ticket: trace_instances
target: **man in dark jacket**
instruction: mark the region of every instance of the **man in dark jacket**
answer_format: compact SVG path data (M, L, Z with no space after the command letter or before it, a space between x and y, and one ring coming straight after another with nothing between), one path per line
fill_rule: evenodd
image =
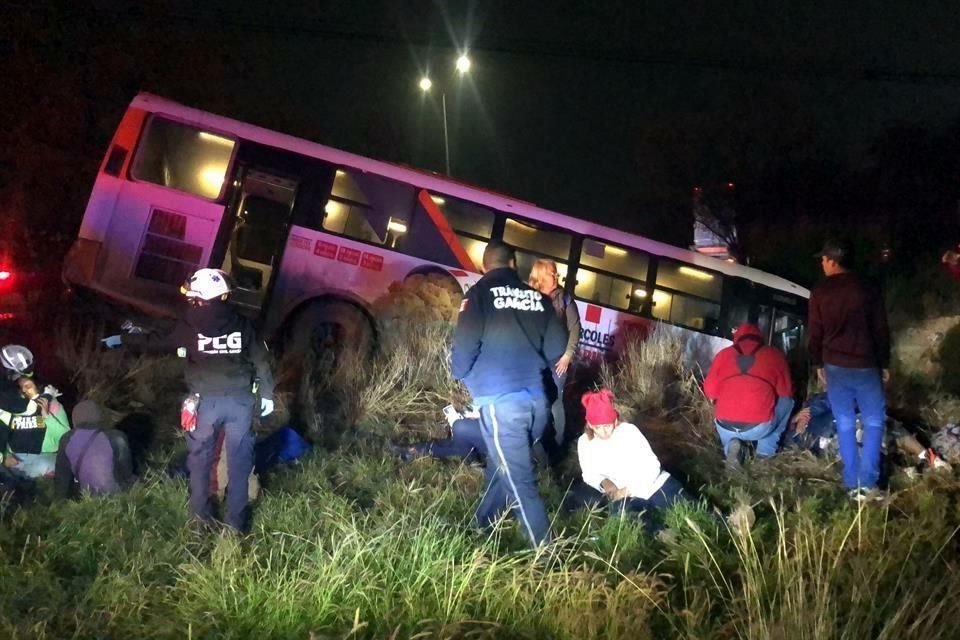
M61 438L56 461L54 483L56 497L63 499L68 498L79 489L97 495L118 493L125 490L133 481L133 466L128 440L121 431L106 428L101 409L94 401L84 400L77 404L72 413L73 429Z
M729 469L738 468L742 441L757 441L757 456L768 457L777 453L781 437L787 426L794 402L792 397L793 389L788 362L781 350L765 345L759 327L746 322L737 328L733 337L733 345L720 351L715 358L704 381L704 392L715 405L715 419L717 431L723 446Z
M809 300L809 317L808 321L810 361L826 390L836 421L838 442L843 466L843 481L853 497L859 500L877 486L884 427L885 405L884 385L889 379L890 341L886 315L881 294L850 271L853 255L852 244L847 239L830 239L817 255L827 279L814 289ZM856 441L856 407L860 408L863 427L862 450Z
M253 468L255 436L252 425L257 386L261 397L260 414L264 417L273 411L273 380L265 345L257 336L251 323L225 302L231 288L225 272L214 269L200 269L181 288L190 303L184 316L169 335L134 334L105 338L106 346L128 345L145 350L175 352L187 359L185 378L190 393L199 396L195 411L195 420L183 423L186 436L190 477L190 504L192 512L203 521L211 518L209 495L211 465L218 432L224 430L228 462L228 482L224 521L239 532L247 529L248 479Z
M471 394L474 406L479 408L482 431L488 454L486 491L476 513L478 524L485 528L495 523L505 508L513 507L531 544L536 547L549 539L549 520L536 486L531 447L533 441L542 435L549 414L542 372L555 364L564 352L567 337L564 327L547 297L519 280L513 248L493 240L486 248L483 258L484 276L467 293L462 303L453 339L452 370L454 377L464 382Z

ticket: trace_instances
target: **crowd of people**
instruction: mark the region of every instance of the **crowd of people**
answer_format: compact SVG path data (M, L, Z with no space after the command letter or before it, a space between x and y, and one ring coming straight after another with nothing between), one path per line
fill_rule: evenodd
M508 510L514 514L532 547L551 540L550 521L537 485L536 465L551 460L536 450L561 451L567 440L568 423L563 412L566 378L576 354L581 327L576 302L560 285L556 262L537 259L527 283L519 278L513 248L493 240L483 252L483 276L463 297L452 340L450 369L471 394L472 405L462 411L446 407L450 438L393 447L405 461L424 455L457 457L485 464L485 488L475 514L478 527L492 527ZM807 328L809 358L823 391L794 414L795 390L785 353L766 343L758 325L747 322L734 328L731 345L716 354L702 385L714 408L715 428L729 470L737 473L749 448L759 457L774 456L786 443L824 452L835 434L844 484L854 500L867 500L877 493L886 414L884 386L889 379L890 337L880 292L851 270L853 251L848 239L829 240L817 255L826 278L811 293ZM212 522L211 477L217 459L226 465L223 522L232 529L245 532L249 524L249 492L255 454L254 415L267 416L273 411L274 384L265 345L249 321L227 303L231 285L226 274L216 269L200 269L180 290L191 304L169 334L122 334L103 339L106 347L176 354L185 359L184 378L189 393L181 406L181 426L186 436L191 514L202 522ZM102 408L87 398L73 407L71 428L57 388L47 385L41 390L33 369L33 355L25 346L7 345L0 352L7 379L0 389L0 451L5 472L26 477L54 476L55 495L66 498L77 493L108 494L123 491L135 480L135 465L126 433L109 425ZM563 509L603 506L618 514L652 514L690 496L679 480L664 469L639 426L621 420L611 390L599 389L580 396L586 424L575 443L582 478L568 490ZM942 261L960 275L960 254L948 252ZM922 456L931 454L914 439L910 446Z

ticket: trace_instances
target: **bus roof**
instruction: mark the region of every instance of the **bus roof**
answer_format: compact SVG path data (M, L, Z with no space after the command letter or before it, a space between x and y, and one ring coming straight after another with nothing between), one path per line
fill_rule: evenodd
M342 166L380 175L410 184L429 191L470 201L507 213L511 213L584 235L638 249L653 254L686 262L730 276L743 278L785 292L809 299L809 290L778 276L750 267L717 259L692 251L538 207L536 205L430 172L369 158L186 106L149 93L139 93L130 105L151 113L159 113L196 124L215 132L225 133L268 146L289 150L299 154L324 160Z

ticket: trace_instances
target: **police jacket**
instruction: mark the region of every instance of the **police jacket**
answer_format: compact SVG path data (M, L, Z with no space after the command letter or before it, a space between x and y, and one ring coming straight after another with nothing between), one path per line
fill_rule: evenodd
M543 392L543 372L563 355L567 341L566 330L548 298L521 281L513 268L498 268L487 273L467 293L463 300L453 338L451 364L454 377L464 382L477 405L488 404L498 395L525 389Z
M258 337L250 321L225 303L215 302L207 305L191 306L168 335L134 334L123 336L123 344L145 350L160 352L176 352L187 360L185 378L189 390L202 395L240 395L250 393L254 379L258 379L261 397L272 400L274 387L266 346Z

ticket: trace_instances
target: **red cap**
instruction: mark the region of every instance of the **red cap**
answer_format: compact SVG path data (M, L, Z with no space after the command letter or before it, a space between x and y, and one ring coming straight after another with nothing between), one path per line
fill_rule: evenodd
M595 392L588 392L583 395L581 401L586 410L586 419L589 424L594 425L602 425L615 423L619 415L613 405L613 392L605 388Z

